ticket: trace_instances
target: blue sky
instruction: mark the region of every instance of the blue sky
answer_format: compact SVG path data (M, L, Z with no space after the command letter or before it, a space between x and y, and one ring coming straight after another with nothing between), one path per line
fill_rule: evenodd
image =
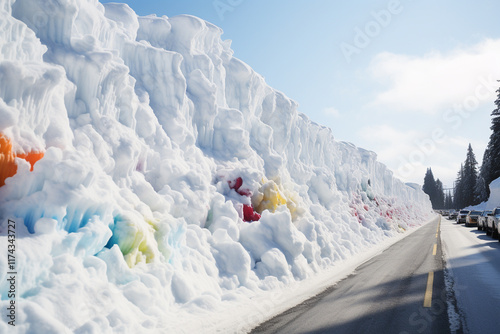
M269 85L281 91L299 103L299 110L316 122L330 127L337 140L351 142L361 147L377 152L380 161L387 165L404 181L422 183L427 167L432 167L435 177L440 178L446 186L451 186L461 163L465 158L468 142L472 143L479 164L489 138L490 114L494 107L495 91L500 85L496 80L500 78L500 32L498 21L500 2L492 0L473 1L455 0L412 0L336 1L317 0L307 1L221 0L161 0L137 1L114 1L125 2L140 15L153 14L171 16L182 14L196 15L224 29L223 39L231 39L235 56L243 60L264 77Z

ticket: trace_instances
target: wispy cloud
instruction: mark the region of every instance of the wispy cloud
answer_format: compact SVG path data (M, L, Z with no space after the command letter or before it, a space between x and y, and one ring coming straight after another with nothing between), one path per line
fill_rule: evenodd
M451 135L447 135L442 140L436 141L430 140L428 135L418 130L403 131L396 126L388 124L377 124L363 127L358 132L359 137L365 141L370 141L372 144L372 149L377 153L379 160L384 162L394 172L396 176L404 180L411 180L422 183L427 167L432 167L436 177L439 177L446 185L451 186L458 170L461 157L465 160L466 148L470 140L458 133ZM473 149L485 149L478 142L472 141Z
M323 114L324 114L329 117L339 118L341 116L340 112L335 108L333 107L330 107L323 109Z
M362 127L359 131L359 137L365 141L371 141L375 144L376 148L375 150L380 160L393 163L397 161L397 157L401 155L404 152L409 152L415 146L414 142L418 139L419 135L418 131L403 131L398 129L394 126L387 124L377 124L375 125Z
M387 52L377 55L370 65L369 72L373 78L388 86L373 99L372 105L402 112L415 111L430 114L435 114L458 103L464 103L464 98L480 94L479 103L490 103L494 98L495 80L500 78L500 40L487 39L475 45L456 49L447 53L433 52L420 57L416 56L401 55ZM486 87L485 81L490 81L490 86Z

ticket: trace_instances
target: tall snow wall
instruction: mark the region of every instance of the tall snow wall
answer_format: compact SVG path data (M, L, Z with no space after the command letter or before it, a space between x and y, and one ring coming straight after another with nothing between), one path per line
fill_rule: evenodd
M0 0L0 136L4 185L0 187L1 239L7 241L8 221L16 224L16 259L19 330L27 332L41 327L49 331L97 332L167 328L179 306L192 312L207 311L217 305L307 278L427 219L432 212L428 198L417 186L401 183L372 153L348 143L335 141L330 129L311 122L290 98L268 86L248 65L233 56L229 41L221 40L222 29L193 16L159 17L139 17L125 4L102 4L94 0ZM8 306L7 257L0 257L0 308ZM4 316L0 324L1 333L9 328Z

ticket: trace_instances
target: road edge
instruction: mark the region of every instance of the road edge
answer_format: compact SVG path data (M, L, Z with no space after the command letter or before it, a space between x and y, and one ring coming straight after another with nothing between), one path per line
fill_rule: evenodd
M443 239L441 233L440 234L441 249L443 260L443 268L445 285L446 293L446 297L448 316L450 328L450 332L453 334L459 334L468 333L468 330L466 318L463 313L463 310L458 306L458 302L456 298L455 281L455 277L453 273L453 269L449 263L448 249L446 243Z
M272 299L280 301L268 309L269 313L265 315L260 314L261 318L252 324L243 327L239 327L238 333L249 333L258 327L262 324L308 300L320 295L341 281L352 275L357 268L382 253L393 245L411 235L423 227L439 218L441 215L435 215L422 224L403 233L388 239L340 263L343 267L334 266L330 269L325 270L305 280L292 284L288 287L274 294ZM305 287L315 285L315 289L304 289L304 291L295 291L303 287ZM284 295L289 298L283 298ZM230 327L220 329L229 329ZM293 297L289 296L293 293ZM268 298L265 302L269 302Z

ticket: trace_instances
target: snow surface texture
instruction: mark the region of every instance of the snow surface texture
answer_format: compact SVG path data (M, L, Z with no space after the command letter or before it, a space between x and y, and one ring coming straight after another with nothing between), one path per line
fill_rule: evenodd
M11 141L15 153L44 152L31 172L29 162L16 157L17 171L0 189L1 246L7 243L7 218L16 221L17 301L17 331L39 333L90 333L163 331L179 332L188 316L216 312L297 281L301 281L428 219L432 210L427 196L415 185L403 185L371 152L335 140L330 130L314 123L297 111L297 103L267 85L262 77L233 55L229 41L221 41L222 29L193 16L139 17L125 4L101 4L95 0L0 0L0 133ZM0 256L0 309L8 306L7 256ZM9 331L8 318L1 316L0 333Z
M493 210L498 207L500 207L500 178L496 179L490 183L489 187L490 191L490 195L488 200L479 204L479 205L469 207L466 209L475 210Z

